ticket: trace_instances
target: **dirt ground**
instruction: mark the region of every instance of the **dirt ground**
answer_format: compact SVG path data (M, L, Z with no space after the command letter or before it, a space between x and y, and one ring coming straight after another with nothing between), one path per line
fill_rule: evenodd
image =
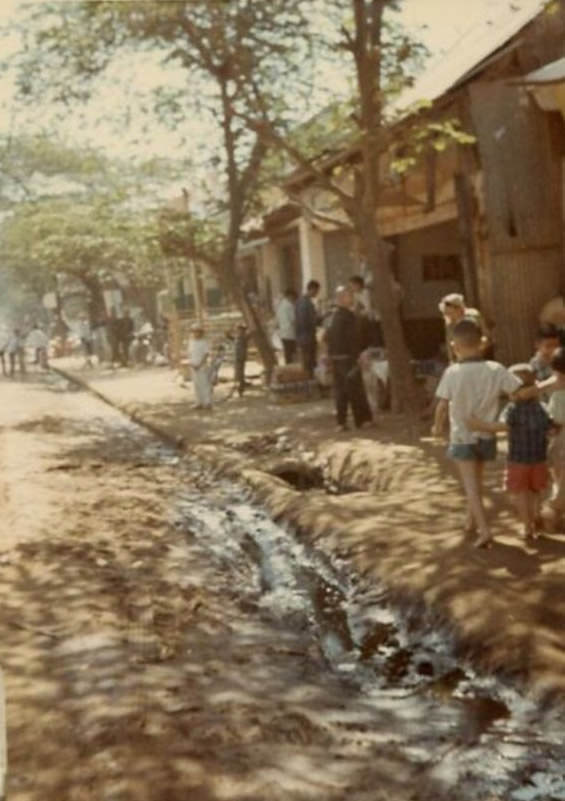
M487 504L497 544L487 552L473 549L473 539L461 531L464 512L461 492L443 444L429 439L429 422L421 421L409 428L402 418L385 413L375 430L336 434L331 400L282 405L266 397L256 385L243 399L234 398L209 413L192 412L190 391L178 387L170 370L152 370L80 373L94 388L119 405L171 435L183 438L187 451L196 450L213 464L223 464L232 476L245 476L274 515L290 522L328 552L347 555L361 574L384 580L406 601L423 603L453 625L475 661L523 680L543 696L565 698L565 651L562 634L565 618L565 539L562 533L546 534L531 548L522 541L514 514L501 487L503 456L488 472ZM302 492L271 475L290 463L290 470L314 465L326 475L325 486Z
M324 667L320 653L306 633L281 628L234 590L233 576L171 519L171 507L179 482L179 464L154 458L151 444L110 409L82 393L62 392L57 384L4 382L0 433L2 521L0 544L0 627L8 709L9 801L208 801L291 801L304 799L368 801L437 798L434 790L411 776L414 769L388 745L371 741L369 727L354 723L345 711L348 691ZM198 485L198 475L183 479Z

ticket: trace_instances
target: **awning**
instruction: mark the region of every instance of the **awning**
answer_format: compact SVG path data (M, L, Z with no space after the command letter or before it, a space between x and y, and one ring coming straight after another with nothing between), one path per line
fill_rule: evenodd
M548 64L518 79L514 79L512 83L524 86L535 98L539 106L545 111L559 111L565 118L565 57Z

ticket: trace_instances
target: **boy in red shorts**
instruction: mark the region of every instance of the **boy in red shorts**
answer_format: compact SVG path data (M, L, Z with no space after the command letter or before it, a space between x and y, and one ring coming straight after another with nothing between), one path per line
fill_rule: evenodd
M472 418L468 422L468 427L472 430L489 432L508 431L508 455L505 480L505 489L513 495L519 517L524 527L524 535L527 541L536 537L539 518L541 494L548 488L549 478L547 460L548 434L553 425L544 405L534 398L521 399L518 395L504 410L500 422L491 423ZM530 364L518 364L508 368L510 372L522 381L524 387L535 386L535 370Z

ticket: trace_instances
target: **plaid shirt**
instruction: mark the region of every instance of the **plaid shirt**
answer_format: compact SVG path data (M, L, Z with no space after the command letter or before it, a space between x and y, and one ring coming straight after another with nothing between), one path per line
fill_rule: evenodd
M509 429L509 440L508 461L513 463L532 464L545 462L547 458L547 434L551 424L551 420L544 406L538 401L534 399L526 401L512 402L506 408L503 414L503 419Z

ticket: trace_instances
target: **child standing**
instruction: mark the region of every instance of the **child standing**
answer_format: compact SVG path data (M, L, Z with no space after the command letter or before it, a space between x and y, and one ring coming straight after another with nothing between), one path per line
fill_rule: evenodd
M210 352L209 344L205 338L203 329L200 324L194 324L191 329L191 338L189 346L189 362L192 373L192 377L196 401L195 409L210 409L212 402L212 389L208 364Z
M446 369L435 394L438 400L432 432L434 436L441 436L449 414L450 430L450 442L447 454L455 461L462 483L468 506L465 531L477 530L479 535L476 545L482 547L489 545L492 539L486 518L483 502L483 478L484 462L496 459L496 440L493 434L471 431L467 424L470 418L475 417L491 424L497 419L499 398L503 394L512 395L521 385L520 380L499 363L492 361L485 361L482 357L483 342L481 329L474 321L463 319L454 326L452 347L459 361Z
M548 433L552 426L550 416L538 399L524 397L511 402L505 409L499 422L490 424L473 418L469 421L469 426L472 430L490 432L507 431L509 438L505 485L506 491L513 495L517 511L524 528L524 537L528 542L537 535L536 529L539 522L541 493L547 488L549 481L549 474L547 462ZM535 383L535 371L531 364L518 364L510 368L509 372L516 376L525 387L533 387Z

